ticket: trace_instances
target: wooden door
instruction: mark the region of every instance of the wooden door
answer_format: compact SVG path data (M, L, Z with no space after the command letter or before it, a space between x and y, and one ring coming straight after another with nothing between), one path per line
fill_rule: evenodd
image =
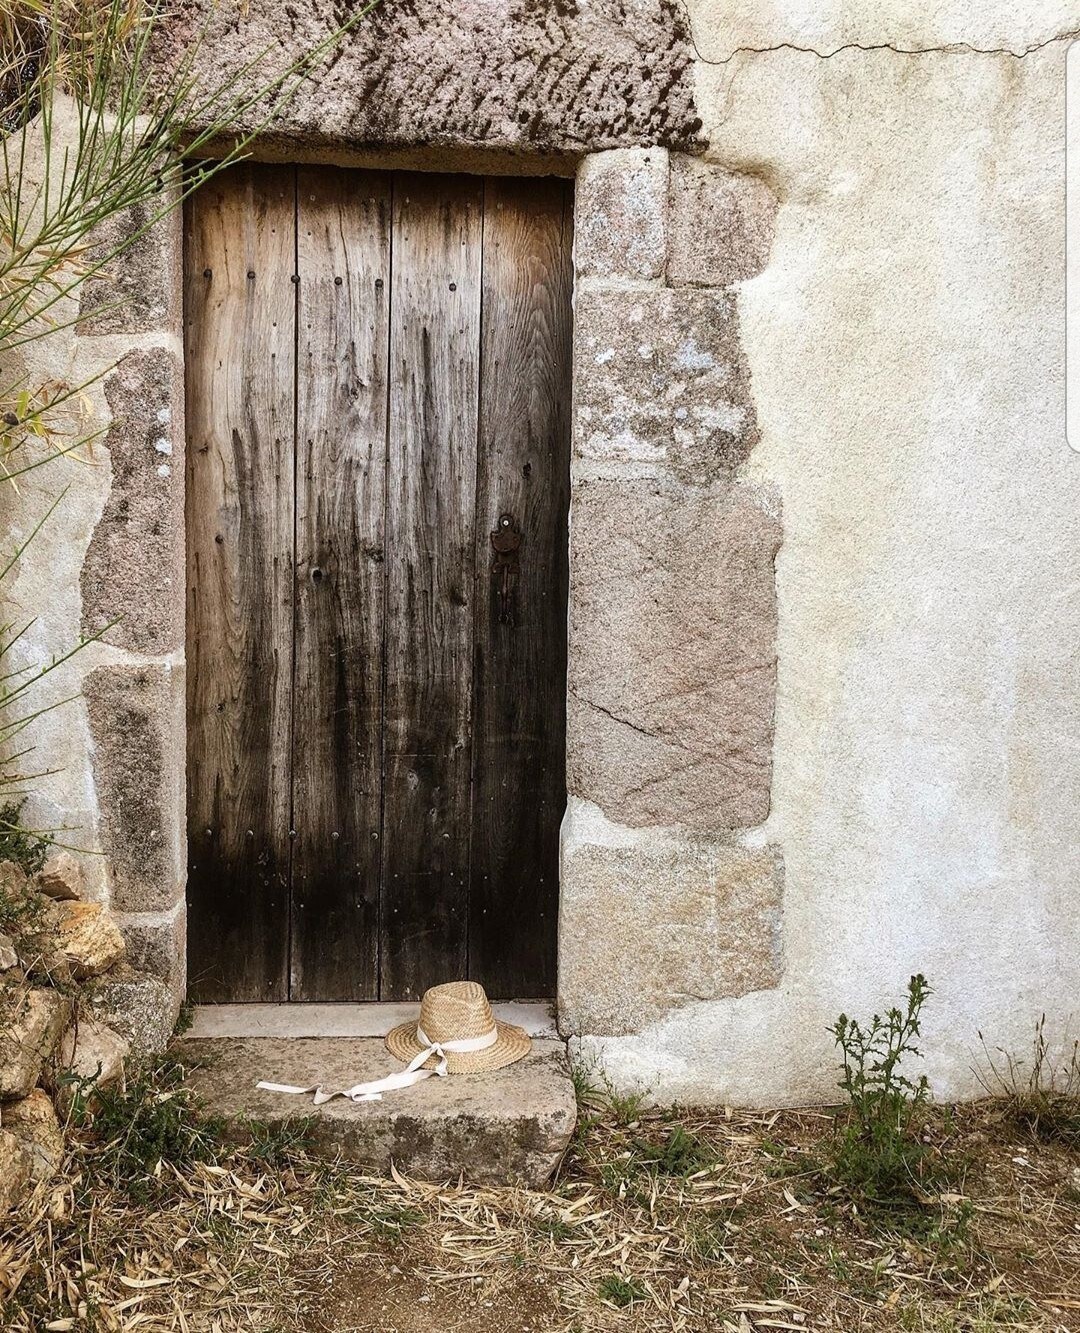
M487 178L242 164L213 179L187 205L185 270L188 442L188 633L189 969L193 994L202 1001L411 999L436 982L471 976L496 999L554 993L558 833L565 802L565 711L571 292L571 192L561 179Z

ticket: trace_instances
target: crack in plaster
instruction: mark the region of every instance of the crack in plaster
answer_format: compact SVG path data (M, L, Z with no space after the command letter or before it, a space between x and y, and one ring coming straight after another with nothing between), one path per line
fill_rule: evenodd
M695 35L691 34L691 42L697 59L710 66L721 66L729 63L739 55L760 55L783 51L809 54L824 60L846 51L855 50L867 53L886 51L905 56L919 56L937 54L964 54L1004 56L1019 60L1059 42L1068 42L1080 37L1080 28L1053 35L1017 51L1007 47L983 48L969 42L962 41L936 46L906 48L887 43L868 43L848 42L827 51L790 42L783 42L764 47L739 46L723 57L711 58L702 54Z

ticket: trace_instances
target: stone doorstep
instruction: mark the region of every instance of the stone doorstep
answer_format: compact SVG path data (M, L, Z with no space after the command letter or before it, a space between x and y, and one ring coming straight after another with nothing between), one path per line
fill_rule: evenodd
M245 1119L272 1125L312 1116L310 1151L388 1175L391 1162L403 1174L434 1181L463 1177L475 1184L517 1183L539 1188L551 1177L568 1145L576 1124L576 1102L565 1045L557 1039L534 1039L529 1056L496 1072L435 1078L385 1095L382 1101L354 1104L342 1098L314 1108L311 1098L256 1090L258 1080L343 1088L402 1069L378 1037L234 1037L200 1038L185 1036L174 1044L174 1054L192 1068L188 1081L210 1114L222 1117L241 1141Z

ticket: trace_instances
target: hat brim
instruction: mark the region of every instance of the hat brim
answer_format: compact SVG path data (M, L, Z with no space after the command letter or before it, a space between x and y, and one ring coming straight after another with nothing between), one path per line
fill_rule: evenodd
M494 1071L507 1066L523 1058L531 1050L531 1038L519 1027L496 1020L497 1039L493 1044L481 1050L472 1052L446 1052L447 1067L450 1074ZM410 1022L392 1029L385 1039L386 1047L396 1057L407 1064L425 1048L416 1038L416 1022ZM434 1055L424 1065L431 1065L438 1058Z

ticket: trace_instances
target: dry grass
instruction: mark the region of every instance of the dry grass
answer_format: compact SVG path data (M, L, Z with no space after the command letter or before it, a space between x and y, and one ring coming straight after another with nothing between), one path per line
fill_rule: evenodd
M263 1157L237 1151L178 1167L162 1162L150 1176L116 1189L91 1142L75 1146L65 1183L40 1193L0 1239L0 1294L10 1293L4 1325L15 1333L43 1330L290 1331L308 1329L508 1333L529 1330L844 1330L1080 1330L1080 1155L1066 1145L1025 1139L993 1103L932 1114L928 1131L933 1147L964 1169L957 1189L905 1212L867 1217L831 1184L818 1159L831 1119L824 1113L641 1113L627 1102L586 1117L557 1181L546 1191L480 1188L372 1178L263 1144Z

